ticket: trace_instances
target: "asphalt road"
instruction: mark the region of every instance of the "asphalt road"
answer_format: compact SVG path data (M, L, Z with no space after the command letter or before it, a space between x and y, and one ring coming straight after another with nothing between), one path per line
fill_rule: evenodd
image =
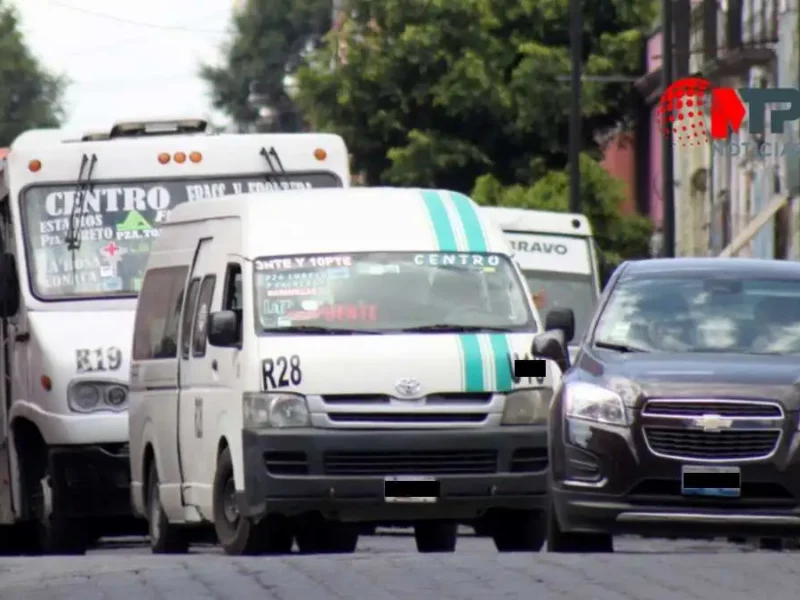
M5 600L217 600L257 598L261 600L408 600L415 599L462 600L552 600L644 600L737 599L795 600L800 558L796 552L757 551L753 546L731 544L724 541L667 540L631 538L617 540L617 551L614 555L498 554L489 540L463 535L454 554L417 555L412 537L386 534L361 538L356 555L230 558L211 546L194 548L189 556L153 556L141 541L107 541L84 557L43 557L0 559L0 599Z

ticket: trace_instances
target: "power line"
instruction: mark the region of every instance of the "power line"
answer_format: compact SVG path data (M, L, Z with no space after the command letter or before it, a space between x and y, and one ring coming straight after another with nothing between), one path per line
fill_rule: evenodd
M57 0L44 0L50 5L64 9L112 21L144 28L172 31L181 31L186 32L224 35L228 32L221 30L207 30L175 25L170 25L154 23L144 22L97 11L92 10L63 3Z

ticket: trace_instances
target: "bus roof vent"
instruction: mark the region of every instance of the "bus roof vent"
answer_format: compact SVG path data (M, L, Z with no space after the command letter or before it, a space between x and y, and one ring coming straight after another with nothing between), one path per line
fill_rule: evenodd
M80 139L81 142L92 141L101 141L110 139L110 133L106 132L89 132L82 135Z
M127 121L114 124L109 134L108 139L124 137L136 137L202 133L206 133L208 128L208 122L200 118L192 118L190 119L179 119Z

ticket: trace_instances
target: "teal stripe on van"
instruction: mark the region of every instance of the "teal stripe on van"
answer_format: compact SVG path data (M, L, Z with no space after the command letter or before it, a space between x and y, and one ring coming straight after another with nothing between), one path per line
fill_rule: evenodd
M459 336L463 354L464 382L464 392L486 392L483 369L483 359L477 334L465 334Z
M454 231L442 199L437 191L429 190L421 190L422 196L437 239L437 243L441 252L454 252L458 251Z
M510 348L506 334L490 334L489 337L494 357L494 366L496 385L496 391L501 392L509 392L512 388L512 360L510 356Z
M456 192L450 192L450 197L457 211L463 227L467 241L467 252L487 252L487 247L486 240L482 225L473 201L463 194Z

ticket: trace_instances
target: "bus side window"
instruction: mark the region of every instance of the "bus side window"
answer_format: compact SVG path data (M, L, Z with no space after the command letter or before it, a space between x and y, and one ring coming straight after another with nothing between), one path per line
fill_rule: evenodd
M241 266L237 263L229 263L227 267L224 292L222 310L228 310L233 311L236 315L237 319L238 341L242 342L242 320L243 314L242 291L242 271Z
M182 295L188 268L183 266L152 269L148 272L142 287L138 306L134 333L133 360L146 360L175 358L177 354L177 347L171 332L170 323L175 317L175 307L179 305L178 300Z

